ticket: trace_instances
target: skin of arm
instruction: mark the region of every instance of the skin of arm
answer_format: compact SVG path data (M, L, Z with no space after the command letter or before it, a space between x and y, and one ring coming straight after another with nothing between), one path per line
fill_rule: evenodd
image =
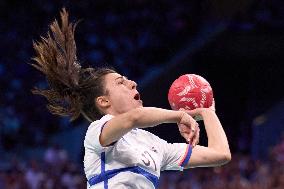
M185 125L190 128L192 127L196 128L197 122L189 115L183 111L175 111L152 107L143 107L141 108L137 108L116 116L107 122L103 129L99 139L102 146L107 146L114 142L118 140L124 135L128 132L135 128L141 128L152 127L162 123L180 123Z
M208 147L198 145L193 148L190 160L188 164L187 164L185 168L198 167L204 167L219 166L228 163L231 159L231 155L226 135L218 118L215 112L209 108L202 108L189 111L185 111L192 116L200 115L203 119L208 139Z

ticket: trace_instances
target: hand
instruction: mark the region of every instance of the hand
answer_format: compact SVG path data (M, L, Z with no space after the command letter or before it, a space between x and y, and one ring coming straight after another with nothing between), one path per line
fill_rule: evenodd
M199 134L200 130L197 122L189 115L185 112L184 113L179 123L178 124L179 129L180 133L192 147L195 147L199 142ZM180 109L180 111L183 111L183 109Z
M203 120L202 113L202 112L210 110L215 112L216 110L215 105L215 101L213 97L212 105L208 108L197 108L193 110L186 110L187 113L193 117L196 121L200 121Z

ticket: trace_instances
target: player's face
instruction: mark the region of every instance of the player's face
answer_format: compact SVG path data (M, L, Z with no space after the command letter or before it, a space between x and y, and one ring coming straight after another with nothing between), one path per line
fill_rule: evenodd
M130 110L135 108L142 107L142 100L140 99L140 95L137 90L137 85L134 81L130 80L129 80L125 77L117 73L110 73L105 76L105 83L106 89L108 92L107 98L109 98L111 111L116 114L119 114L124 113Z

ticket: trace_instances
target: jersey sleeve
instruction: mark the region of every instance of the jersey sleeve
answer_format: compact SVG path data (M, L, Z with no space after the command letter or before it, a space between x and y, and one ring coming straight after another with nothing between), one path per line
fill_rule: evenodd
M100 143L99 138L103 128L108 121L114 117L110 115L106 115L101 118L101 119L91 123L86 133L84 144L85 148L93 150L98 153L104 152L104 151L113 146L103 147Z
M192 149L192 148L189 144L183 143L169 143L163 140L162 139L161 146L162 150L163 148L163 154L161 167L161 171L166 170L178 170L182 171L184 167L189 161L191 155Z

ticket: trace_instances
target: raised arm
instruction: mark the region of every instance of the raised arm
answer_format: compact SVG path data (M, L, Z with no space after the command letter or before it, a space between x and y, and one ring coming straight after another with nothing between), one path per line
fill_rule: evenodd
M141 128L152 127L162 123L180 123L185 125L190 128L193 128L193 130L197 127L197 123L191 116L186 113L182 111L175 111L158 108L150 107L144 107L142 108L137 108L125 113L116 116L112 119L106 123L100 135L100 142L102 146L107 146L114 142L118 140L124 135L131 130L135 128Z
M198 145L192 149L192 152L190 160L186 168L193 167L204 167L217 166L225 164L231 160L231 155L226 135L218 118L214 110L207 108L199 108L201 109L196 109L192 111L187 111L190 115L195 116L201 116L203 119L208 139L208 147Z

